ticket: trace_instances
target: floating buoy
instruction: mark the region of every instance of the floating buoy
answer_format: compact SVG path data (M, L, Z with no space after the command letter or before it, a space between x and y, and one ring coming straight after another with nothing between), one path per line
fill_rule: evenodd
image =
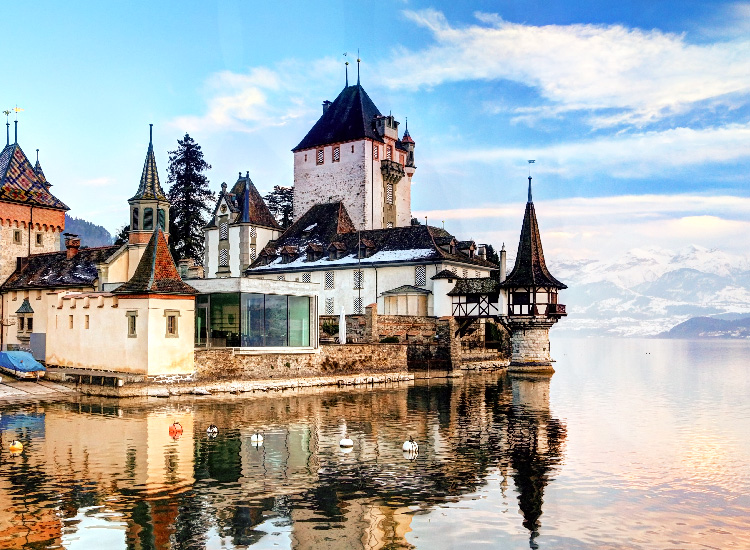
M353 440L349 438L347 434L346 433L344 438L340 440L340 447L343 448L352 448L353 446Z
M16 440L15 440L10 443L9 449L11 453L19 453L23 451L23 445L20 441Z
M402 450L406 452L418 452L419 448L418 444L414 441L412 436L410 435L408 440L403 443Z
M207 435L211 436L215 436L217 435L219 430L217 426L213 424L211 424L206 430Z
M252 444L254 444L258 445L262 444L264 439L262 435L259 433L254 433L253 435L252 433L250 440Z
M404 458L410 461L413 461L417 459L419 455L419 451L413 450L415 451L403 451L403 454Z
M173 437L178 437L183 433L183 429L181 425L178 421L174 421L172 425L170 425L169 430L169 435Z

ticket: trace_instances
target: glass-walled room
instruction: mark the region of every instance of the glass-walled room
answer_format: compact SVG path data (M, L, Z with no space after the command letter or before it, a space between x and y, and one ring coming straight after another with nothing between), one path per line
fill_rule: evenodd
M311 301L310 296L300 296L254 293L212 293L197 296L196 305L195 346L200 347L310 347Z

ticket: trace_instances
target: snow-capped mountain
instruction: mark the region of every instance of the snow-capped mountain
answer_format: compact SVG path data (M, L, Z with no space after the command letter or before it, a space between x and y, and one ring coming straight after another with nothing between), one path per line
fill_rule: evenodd
M692 317L750 313L750 258L697 246L691 246L675 252L659 248L634 249L619 257L603 260L557 261L552 257L547 260L553 274L570 287L561 293L561 301L567 305L568 317L555 328L556 333L593 334L605 334L625 336L649 336L664 332Z

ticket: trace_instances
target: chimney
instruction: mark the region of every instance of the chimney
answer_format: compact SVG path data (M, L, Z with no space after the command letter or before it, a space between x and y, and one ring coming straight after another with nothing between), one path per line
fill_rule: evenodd
M78 235L68 233L64 233L65 239L65 244L67 251L67 259L71 259L73 257L77 254L81 244L81 240Z
M189 270L191 263L191 259L182 259L178 261L178 270L179 274L182 279L188 278Z
M482 244L480 244L477 249L477 256L481 259L486 261L486 245Z
M20 271L23 269L28 265L29 259L28 257L17 257L16 267L16 271Z
M331 106L332 102L328 100L325 100L322 105L323 105L323 113L325 114L329 108Z
M506 279L506 252L504 242L500 252L500 282L504 282Z

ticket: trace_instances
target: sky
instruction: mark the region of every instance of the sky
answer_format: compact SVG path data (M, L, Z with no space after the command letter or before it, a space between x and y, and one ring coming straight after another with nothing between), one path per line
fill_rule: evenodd
M137 188L148 143L148 123L154 123L154 143L162 185L167 189L168 154L187 131L203 148L213 189L247 171L261 193L293 182L293 148L322 114L321 101L334 99L344 86L344 62L349 59L350 82L355 80L358 49L361 83L382 113L392 112L416 141L412 202L413 214L464 238L516 250L531 167L534 200L547 256L553 259L600 259L635 248L679 249L692 244L744 254L750 230L750 3L697 1L499 1L455 2L383 0L379 2L131 2L21 3L5 21L6 73L0 99L6 107L20 106L18 142L33 162L36 148L53 193L71 207L70 214L103 225L112 233L127 221L127 200Z

